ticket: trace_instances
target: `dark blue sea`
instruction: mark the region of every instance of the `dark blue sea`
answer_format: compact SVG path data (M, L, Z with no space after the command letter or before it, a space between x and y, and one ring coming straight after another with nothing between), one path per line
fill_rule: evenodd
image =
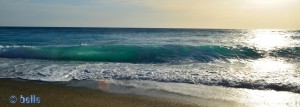
M157 28L79 28L57 27L0 27L0 78L18 78L30 80L53 81L88 80L100 80L104 79L117 80L132 80L166 82L192 84L197 84L242 88L280 90L300 93L300 31L294 30L269 30L205 29L179 29Z

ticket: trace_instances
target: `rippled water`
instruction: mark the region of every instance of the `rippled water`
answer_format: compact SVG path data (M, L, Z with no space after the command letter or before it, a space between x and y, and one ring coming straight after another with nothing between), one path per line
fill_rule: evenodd
M300 93L300 73L299 69L300 47L300 31L284 30L240 30L196 29L162 29L108 28L0 28L0 78L18 78L34 80L53 81L67 81L75 79L80 80L90 79L91 80L111 79L120 80L146 80L164 82L169 82L212 85L260 89L265 89L282 90Z

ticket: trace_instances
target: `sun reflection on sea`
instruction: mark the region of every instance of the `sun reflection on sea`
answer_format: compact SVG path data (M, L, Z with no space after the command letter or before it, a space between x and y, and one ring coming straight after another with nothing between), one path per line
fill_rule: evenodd
M285 71L294 69L293 65L289 62L287 62L287 59L282 58L278 58L274 56L270 55L273 54L271 53L279 49L287 48L292 46L294 41L291 37L292 36L288 31L272 30L253 30L248 33L244 39L244 41L247 45L255 48L264 53L265 53L264 58L256 59L251 61L250 60L248 64L254 72L268 72Z
M241 94L245 94L241 99L250 104L254 104L251 106L262 107L263 107L267 105L270 106L274 107L291 106L295 107L300 105L299 102L299 95L294 94L289 92L284 92L270 91L252 90L247 90L249 91L244 91L246 92Z
M293 63L286 60L289 58L272 56L272 52L276 52L278 50L295 46L295 42L291 37L292 35L286 31L270 30L254 30L249 32L243 40L246 44L248 46L254 47L265 54L263 58L255 59L249 61L246 64L255 75L260 79L262 79L267 82L276 83L281 83L285 81L277 81L277 79L271 79L274 78L280 78L280 75L289 75L289 73L292 73L297 70L297 66ZM273 106L299 106L299 96L294 96L296 95L289 92L266 91L254 90L245 91L242 99L246 102L250 103L256 103L252 106L266 106L264 105ZM264 78L264 75L270 75L269 78ZM283 77L283 78L279 80L290 80Z
M291 36L287 34L289 33L285 33L281 31L269 30L253 30L255 31L251 31L247 36L249 38L245 39L247 44L251 45L257 48L257 49L266 50L272 50L277 48L286 47L290 44L291 40L290 37Z
M283 60L271 58L261 58L263 59L258 59L250 62L250 66L252 67L253 71L258 72L271 72L282 71L291 70L293 67L293 65Z

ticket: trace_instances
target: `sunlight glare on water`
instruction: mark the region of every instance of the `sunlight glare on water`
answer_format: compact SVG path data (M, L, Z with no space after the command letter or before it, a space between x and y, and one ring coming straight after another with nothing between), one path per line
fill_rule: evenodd
M291 36L287 33L281 32L282 31L268 30L253 30L255 31L251 31L247 36L249 37L246 39L246 43L255 47L258 49L265 50L273 50L277 48L288 47L291 41L289 37Z
M262 58L264 59L259 59L252 61L251 61L249 65L253 68L253 71L258 72L269 72L284 71L291 70L293 67L293 65L282 60L269 58Z
M287 62L287 59L283 58L277 58L273 56L270 56L271 53L277 50L291 47L295 45L295 41L290 37L292 36L288 31L274 30L254 30L249 32L249 33L244 36L246 36L243 41L245 42L247 46L250 46L264 53L266 53L265 54L264 58L255 59L251 61L248 62L249 67L255 72L274 72L287 71L291 71L295 70L293 64L289 62Z
M253 104L253 106L260 107L265 107L266 105L274 107L290 106L293 107L300 106L299 97L300 99L299 95L293 94L289 92L285 92L269 91L251 90L247 91L244 92L246 93L240 93L242 94L241 99L242 100L251 104ZM243 95L244 94L246 95Z

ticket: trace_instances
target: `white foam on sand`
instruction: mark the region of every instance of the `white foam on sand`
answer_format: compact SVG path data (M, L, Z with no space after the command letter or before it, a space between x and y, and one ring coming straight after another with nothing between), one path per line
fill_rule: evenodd
M300 95L295 93L287 92L281 92L269 90L255 90L247 89L229 88L217 86L211 86L190 84L178 83L171 83L148 81L126 80L110 80L106 82L108 82L110 87L105 91L114 93L129 94L148 96L155 97L171 99L178 102L194 104L202 106L224 107L247 106L270 106L274 107L279 106L281 107L286 106L291 106L293 107L300 106ZM77 86L86 87L94 89L98 89L97 82L93 81L74 81L67 84L70 86Z

